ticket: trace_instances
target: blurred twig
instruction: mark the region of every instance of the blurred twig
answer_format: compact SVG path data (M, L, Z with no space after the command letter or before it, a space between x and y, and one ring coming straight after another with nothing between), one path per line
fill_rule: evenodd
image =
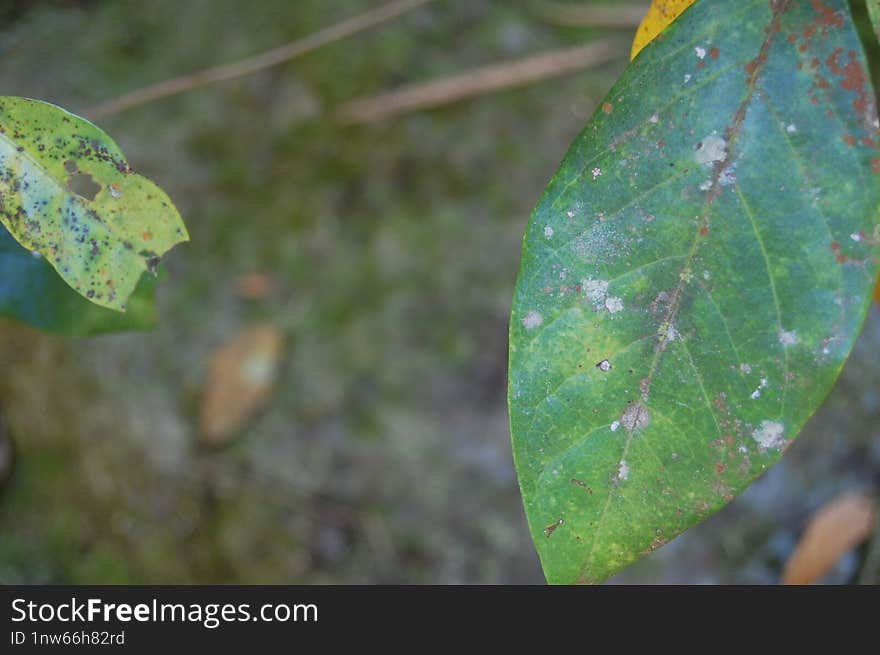
M637 28L646 15L648 10L649 3L619 3L603 5L587 5L564 3L550 3L541 6L540 13L541 18L547 22L558 25L580 27Z
M443 106L503 89L518 87L605 63L628 53L629 43L617 38L606 38L585 45L556 50L514 61L485 67L433 81L414 85L374 96L357 99L345 104L336 111L336 118L345 124L353 124L377 122L396 115Z
M130 109L137 106L217 82L238 78L285 62L326 45L385 22L435 0L393 0L383 5L282 46L240 61L207 69L151 85L97 105L84 112L85 117L95 120Z

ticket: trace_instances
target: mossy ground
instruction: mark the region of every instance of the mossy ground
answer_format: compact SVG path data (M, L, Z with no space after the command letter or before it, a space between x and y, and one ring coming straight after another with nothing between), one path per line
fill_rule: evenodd
M625 58L603 68L368 127L342 127L331 117L336 106L357 96L593 38L597 31L551 28L538 20L531 4L478 1L438 4L271 70L151 104L101 121L138 170L166 188L187 222L193 241L171 252L160 296L161 324L151 333L78 340L46 336L6 322L0 326L0 402L18 451L15 475L0 491L0 582L219 583L541 582L541 571L528 535L510 454L505 394L508 315L525 221L565 150L625 65ZM61 1L26 2L0 16L0 83L3 93L44 99L77 111L145 84L259 52L376 4L362 0L270 0L244 4L235 0ZM621 576L628 582L773 582L808 513L842 489L880 483L880 312L873 311L858 350L829 402L776 468L731 506ZM278 323L288 338L282 373L272 404L228 447L211 453L198 447L196 417L209 352L237 330L259 319ZM272 274L277 288L265 301L242 300L235 292L235 280L251 271ZM853 575L853 561L834 574L841 581Z

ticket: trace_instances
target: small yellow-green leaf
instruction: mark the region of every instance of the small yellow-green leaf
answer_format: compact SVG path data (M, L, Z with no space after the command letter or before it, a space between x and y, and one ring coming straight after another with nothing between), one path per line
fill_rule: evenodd
M0 97L0 221L24 248L41 254L73 289L100 306L122 311L144 271L155 271L161 257L176 244L188 240L186 229L178 212L166 194L151 181L134 173L116 144L101 130L89 122L49 103L15 97Z

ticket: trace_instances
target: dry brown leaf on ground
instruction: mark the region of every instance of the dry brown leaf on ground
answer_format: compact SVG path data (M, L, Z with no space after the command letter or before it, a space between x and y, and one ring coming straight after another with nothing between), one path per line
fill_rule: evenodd
M782 584L810 584L815 582L831 569L842 556L868 538L872 534L876 510L876 504L870 496L858 493L847 493L839 496L819 509L812 517L796 549L787 562L782 577Z
M224 444L266 403L270 396L275 383L283 344L283 335L276 326L265 324L244 329L211 354L202 400L200 420L200 439L206 445L215 446Z
M253 300L259 300L264 299L270 295L274 289L274 280L270 275L256 272L243 275L236 280L235 287L237 295L243 298Z

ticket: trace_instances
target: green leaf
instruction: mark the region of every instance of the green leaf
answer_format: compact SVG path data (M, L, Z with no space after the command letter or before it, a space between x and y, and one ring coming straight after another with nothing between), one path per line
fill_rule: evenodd
M540 201L527 228L511 318L509 399L514 454L530 530L550 583L595 582L603 580L721 508L776 462L829 392L863 323L877 271L880 204L877 114L863 54L846 1L744 1L700 0L632 62L569 152Z
M41 329L73 336L86 336L116 331L149 329L155 325L154 298L157 276L145 275L129 300L127 311L122 313L101 307L87 301L67 285L44 259L23 249L4 228L0 225L0 315L28 323Z
M70 286L97 305L123 311L143 272L155 269L162 255L176 244L188 240L187 232L177 211L165 193L149 180L133 173L117 145L101 130L87 121L48 103L13 97L0 97L0 221L25 249L41 253Z
M876 35L880 40L880 0L867 0L868 13L872 23Z

